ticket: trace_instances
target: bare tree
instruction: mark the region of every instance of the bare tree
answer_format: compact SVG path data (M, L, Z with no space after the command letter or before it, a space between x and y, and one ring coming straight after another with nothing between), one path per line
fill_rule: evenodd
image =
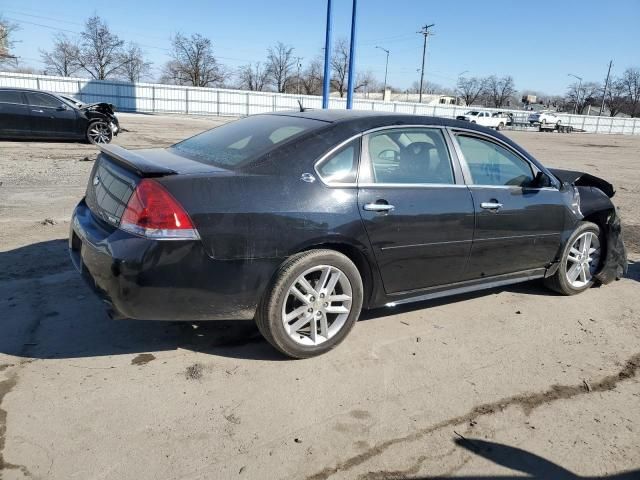
M228 75L218 62L213 53L213 46L211 40L197 33L188 37L178 32L171 40L172 45L171 60L165 65L163 78L179 85L188 85L204 87L221 84Z
M494 75L492 75L485 80L485 91L489 102L496 108L500 108L506 105L516 92L514 82L512 76L506 76L499 78Z
M581 85L577 82L570 85L566 96L567 104L574 105L578 114L582 114L587 105L594 105L598 95L601 95L602 87L600 83L596 82L586 82Z
M463 77L459 77L457 84L457 93L464 101L467 106L471 106L482 96L485 91L485 79L474 77L469 78Z
M354 86L354 92L363 91L366 95L373 90L378 90L378 82L374 75L371 71L367 71L363 72L358 72L356 76L356 80Z
M628 99L625 96L626 91L625 86L621 80L622 79L613 79L605 95L605 104L611 117L615 117L618 113L622 112L628 103Z
M432 82L427 81L423 82L422 93L430 95L442 93L445 89L440 85ZM411 88L409 90L410 93L419 93L420 87L420 81L416 80L412 84Z
M151 71L151 67L152 63L145 60L144 53L136 43L130 43L123 54L123 64L120 70L120 75L132 83L138 82L143 78L149 75Z
M628 113L633 117L640 116L640 69L636 68L627 68L619 80L619 81L624 90L624 93L628 103Z
M17 64L15 56L11 54L10 50L13 46L12 35L18 28L16 25L6 20L0 15L0 65L7 63L13 62Z
M344 97L347 87L347 81L349 58L349 48L345 39L340 39L335 43L333 54L331 60L332 75L331 82L332 87L339 93L340 97Z
M294 48L281 42L278 42L275 47L268 48L267 63L267 69L270 79L278 92L283 93L287 90L288 85L291 80L292 74L295 64L295 59L293 55Z
M115 33L111 32L107 24L98 16L93 16L86 20L84 29L80 34L80 41L78 59L77 58L79 67L89 73L93 79L103 80L118 74L126 61L124 53L124 41L119 38Z
M263 66L259 62L252 64L248 64L240 67L237 74L240 84L240 88L255 91L263 91L268 84L269 80L269 70Z
M320 57L315 57L307 66L302 73L300 79L303 91L306 95L318 95L322 93L323 71L323 64Z
M51 74L67 77L72 75L80 68L79 63L80 50L78 44L63 34L59 34L54 37L54 43L51 51L40 50L40 54L43 62L46 66L46 71Z

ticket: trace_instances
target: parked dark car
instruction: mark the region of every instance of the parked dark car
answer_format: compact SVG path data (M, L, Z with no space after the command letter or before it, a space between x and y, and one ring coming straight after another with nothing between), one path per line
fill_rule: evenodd
M137 319L180 320L255 319L262 334L281 352L300 359L326 352L343 340L364 308L384 307L542 278L552 289L567 295L580 293L595 283L608 283L624 274L627 265L620 223L612 201L613 187L602 179L578 172L547 169L521 147L497 132L466 122L430 117L363 112L322 110L258 115L231 122L164 149L128 150L115 146L102 146L88 183L87 193L73 212L69 243L72 261L108 305L113 316Z
M77 140L86 141L96 144L105 144L111 142L113 136L118 134L120 127L112 105L107 103L98 103L84 104L71 97L35 90L0 87L0 138L11 139L30 139Z

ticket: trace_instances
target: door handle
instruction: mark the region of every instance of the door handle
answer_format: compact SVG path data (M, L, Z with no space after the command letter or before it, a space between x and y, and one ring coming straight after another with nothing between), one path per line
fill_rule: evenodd
M32 108L32 112L40 113L44 113L43 110L33 109Z
M503 204L496 201L493 201L489 202L483 202L480 204L481 208L490 210L494 210L496 211L503 207Z
M364 204L363 209L367 211L384 212L389 212L394 210L396 208L392 205L379 203L370 203L365 205Z

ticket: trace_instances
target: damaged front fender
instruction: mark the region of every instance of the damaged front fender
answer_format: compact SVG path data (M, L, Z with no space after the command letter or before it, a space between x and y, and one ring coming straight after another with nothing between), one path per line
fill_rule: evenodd
M614 209L607 220L606 226L603 233L606 240L606 255L601 269L594 277L603 284L607 284L623 277L627 273L628 267L627 255L623 240L622 229L620 219L615 209Z

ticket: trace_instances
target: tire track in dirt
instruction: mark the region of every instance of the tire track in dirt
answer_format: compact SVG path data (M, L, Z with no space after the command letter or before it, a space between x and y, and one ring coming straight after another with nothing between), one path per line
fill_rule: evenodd
M635 377L640 369L640 352L628 359L621 370L615 374L606 376L596 381L574 385L554 385L545 391L541 392L519 394L476 406L465 414L445 420L428 427L419 430L409 435L384 441L359 454L345 460L332 467L328 467L306 478L306 480L325 480L334 474L344 472L360 465L373 458L382 454L389 448L398 444L415 441L442 429L474 421L483 416L492 415L513 406L521 408L526 416L540 406L551 404L559 400L569 400L582 395L613 390L617 384Z

